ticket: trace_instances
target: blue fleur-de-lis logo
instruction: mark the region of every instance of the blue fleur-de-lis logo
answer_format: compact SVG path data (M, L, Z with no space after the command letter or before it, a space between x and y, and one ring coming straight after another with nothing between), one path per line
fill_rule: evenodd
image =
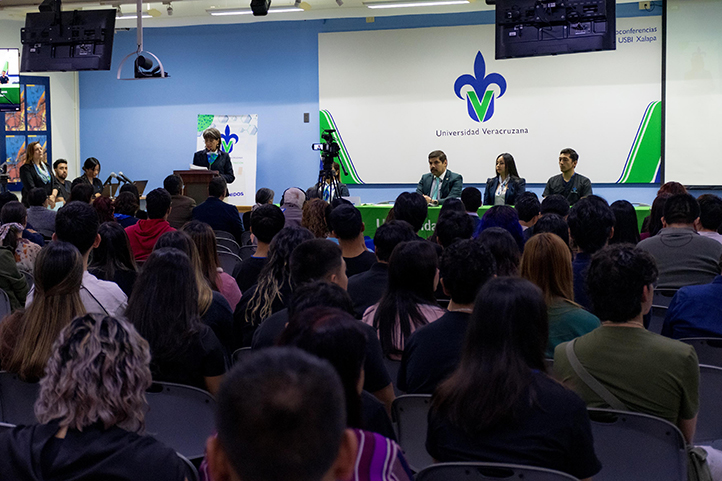
M484 58L480 51L476 55L474 66L474 75L464 74L457 78L454 85L454 90L458 98L463 100L461 93L461 89L467 85L471 86L473 90L468 91L466 97L468 113L472 120L479 122L485 122L491 119L494 113L494 101L495 99L494 90L489 88L492 85L496 85L501 89L497 98L502 97L506 91L507 85L506 81L503 76L497 73L491 73L486 76L486 67Z
M231 133L230 127L231 126L227 125L224 132L221 137L222 150L227 153L231 153L233 149L234 145L239 139L237 135Z

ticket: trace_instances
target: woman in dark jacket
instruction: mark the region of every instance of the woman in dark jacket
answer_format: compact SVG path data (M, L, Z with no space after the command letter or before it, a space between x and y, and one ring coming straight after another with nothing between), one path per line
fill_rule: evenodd
M519 177L513 156L508 153L501 153L496 160L496 176L487 180L484 195L484 205L515 205L517 198L526 191L525 187L526 183L525 179Z
M39 142L33 142L28 145L24 164L20 167L19 172L20 178L23 186L22 191L22 203L27 207L29 206L28 199L29 192L34 188L42 187L45 190L50 202L50 206L54 207L57 190L53 190L53 176L52 172L44 162L43 148Z
M103 190L103 183L98 177L101 168L100 163L95 157L89 157L84 161L83 168L84 174L72 181L72 188L81 183L92 185L94 190L94 197L97 197L101 195Z

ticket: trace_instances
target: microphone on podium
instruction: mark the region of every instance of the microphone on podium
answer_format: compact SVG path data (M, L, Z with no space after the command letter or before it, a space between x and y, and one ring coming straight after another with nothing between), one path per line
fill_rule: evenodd
M118 178L122 180L127 183L132 183L132 181L121 172L119 170L118 174Z

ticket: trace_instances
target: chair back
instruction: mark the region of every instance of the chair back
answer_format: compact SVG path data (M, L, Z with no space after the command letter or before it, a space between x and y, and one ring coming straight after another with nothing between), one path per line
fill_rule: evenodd
M399 390L397 385L398 381L398 373L400 369L401 361L392 360L384 357L384 363L388 373L391 379L396 397L400 396L404 393Z
M251 353L251 347L241 347L243 348L236 349L232 354L232 365L234 365L238 362L246 355Z
M718 440L722 439L722 411L719 406L719 402L722 397L722 368L719 367L700 364L699 407L696 430L694 439L696 444L709 445Z
M470 462L464 463L446 463L436 464L425 468L417 474L416 481L476 481L497 480L552 481L567 481L578 480L573 476L559 471L538 467L509 464Z
M223 252L233 253L230 248L220 244L218 244L217 247L217 251L220 252L222 251Z
M684 338L679 340L693 346L698 357L699 364L703 364L713 366L722 367L722 338Z
M668 307L677 291L677 289L655 289L653 295L653 305L655 306Z
M393 401L392 408L393 419L397 423L399 443L410 466L415 472L433 464L433 460L426 450L426 442L428 422L428 414L431 403L431 395L425 394L400 395Z
M187 481L199 481L200 477L198 471L193 463L187 458L180 453L176 453L181 460L185 466L185 470L186 474L185 479Z
M0 422L0 434L12 430L15 426L16 425L12 424Z
M232 240L236 241L233 235L227 231L217 230L213 229L217 239L219 238L223 238Z
M667 313L668 307L664 306L652 305L650 312L650 322L646 329L653 333L661 334L665 318Z
M686 444L681 432L675 425L665 420L645 414L603 409L589 408L595 452L603 467L599 474L594 476L594 481L687 481L687 461Z
M238 254L241 259L245 260L253 256L257 250L257 246L253 245L245 245L240 247L240 250Z
M216 237L217 245L225 247L233 253L238 255L240 248L238 244L234 239L230 239L225 237Z
M7 294L4 290L0 289L0 323L7 315L11 314L12 310L11 304L9 298Z
M0 375L0 421L18 425L32 425L38 423L34 411L34 405L39 395L39 391L40 387L39 383L29 383L21 380L17 374L3 371Z
M215 432L215 418L216 402L212 395L205 391L194 387L164 382L154 382L146 393L149 409L145 418L146 432L189 459L203 457L206 439Z
M230 252L220 251L219 249L218 254L220 266L223 270L226 273L233 276L241 262L241 258L238 256Z
M23 270L19 270L19 271L25 278L29 289L32 289L34 285L34 277L30 272Z

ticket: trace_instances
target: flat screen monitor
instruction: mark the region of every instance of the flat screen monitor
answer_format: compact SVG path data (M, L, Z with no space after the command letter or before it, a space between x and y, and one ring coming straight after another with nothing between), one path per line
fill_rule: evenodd
M72 71L93 70L110 70L116 9L74 11L62 12L58 15L52 12L27 13L25 26L21 31L22 52L21 69L24 72Z
M0 112L20 111L20 94L19 71L19 49L15 48L0 48Z
M616 0L496 0L496 59L527 57L606 50L614 50L616 46Z

